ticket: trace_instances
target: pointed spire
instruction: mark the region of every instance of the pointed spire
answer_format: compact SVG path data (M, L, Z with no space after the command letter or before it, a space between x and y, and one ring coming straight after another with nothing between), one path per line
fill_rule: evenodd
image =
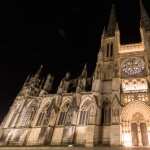
M39 69L37 71L34 77L37 78L39 77L42 71L43 67L43 65L41 65Z
M45 81L45 79L44 77L41 81L40 85L40 89L42 89Z
M83 70L81 74L81 78L86 78L87 76L87 64L85 64Z
M102 34L102 37L104 37L106 33L106 31L105 26L104 26Z
M116 25L115 31L119 31L119 26L117 22Z
M141 16L141 27L145 27L147 30L147 28L150 29L150 19L146 10L143 4L142 0L140 0L140 4Z
M29 74L26 78L26 80L25 80L21 90L22 93L23 88L27 86L31 78L31 74Z
M23 86L24 86L30 81L31 77L31 72L27 77L25 81Z
M115 9L115 5L113 3L112 7L109 19L107 30L107 34L109 35L113 35L115 32L117 20L116 17Z

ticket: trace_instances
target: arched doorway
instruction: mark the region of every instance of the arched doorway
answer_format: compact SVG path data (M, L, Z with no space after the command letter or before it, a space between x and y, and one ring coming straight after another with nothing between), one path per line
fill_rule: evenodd
M145 103L137 101L135 101L128 104L128 105L123 108L121 116L121 129L122 145L127 146L148 146L150 143L150 107L145 104Z
M146 121L143 115L144 114L139 113L141 112L136 112L132 117L131 124L131 128L132 144L134 146L148 146L149 144L148 137L147 126Z

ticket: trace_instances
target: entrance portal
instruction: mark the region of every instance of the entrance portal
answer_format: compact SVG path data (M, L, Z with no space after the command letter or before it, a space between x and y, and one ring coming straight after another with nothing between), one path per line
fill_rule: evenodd
M132 123L131 125L131 129L132 143L133 146L148 146L149 142L148 141L148 137L146 123L142 123L138 124L136 123Z
M136 101L128 104L123 110L121 116L121 126L122 144L125 146L147 146L150 144L149 139L150 141L150 107L143 103L138 101Z

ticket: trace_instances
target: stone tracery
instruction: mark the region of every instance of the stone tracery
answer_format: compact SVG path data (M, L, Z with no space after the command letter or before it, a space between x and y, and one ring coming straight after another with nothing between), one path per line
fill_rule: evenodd
M142 73L143 72L145 67L144 62L141 58L133 57L130 58L126 59L125 58L124 63L123 61L121 68L122 66L122 72L130 76L136 75Z
M108 28L103 31L100 51L98 55L95 71L92 76L88 76L87 70L88 66L85 65L83 70L77 78L72 78L68 72L59 84L58 88L53 91L52 89L53 77L49 74L46 80L42 75L41 71L43 67L41 66L39 70L33 75L29 75L22 88L17 96L14 103L2 124L0 130L0 144L3 145L11 144L22 145L64 145L68 144L92 146L96 144L121 145L130 146L134 145L139 146L147 146L150 142L150 117L149 84L150 80L149 71L149 49L147 36L150 32L146 33L149 29L147 25L148 18L142 18L147 16L141 2L141 7L143 15L141 16L142 20L142 25L140 29L142 42L137 43L125 44L121 44L120 39L120 33L118 25L116 21L114 6L112 8ZM145 20L146 20L146 27L144 24ZM144 26L146 29L142 30Z
M19 126L23 127L27 127L31 126L31 124L36 114L38 108L38 104L37 101L34 101L28 104L26 105L28 106L25 106L21 114L21 116L19 122Z

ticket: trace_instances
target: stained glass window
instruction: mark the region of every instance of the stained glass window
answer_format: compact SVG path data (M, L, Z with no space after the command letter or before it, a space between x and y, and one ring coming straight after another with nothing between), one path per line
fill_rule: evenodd
M139 74L144 71L144 62L141 58L133 57L131 58L129 58L125 60L122 64L122 72L126 74L126 75L130 75L131 76Z

